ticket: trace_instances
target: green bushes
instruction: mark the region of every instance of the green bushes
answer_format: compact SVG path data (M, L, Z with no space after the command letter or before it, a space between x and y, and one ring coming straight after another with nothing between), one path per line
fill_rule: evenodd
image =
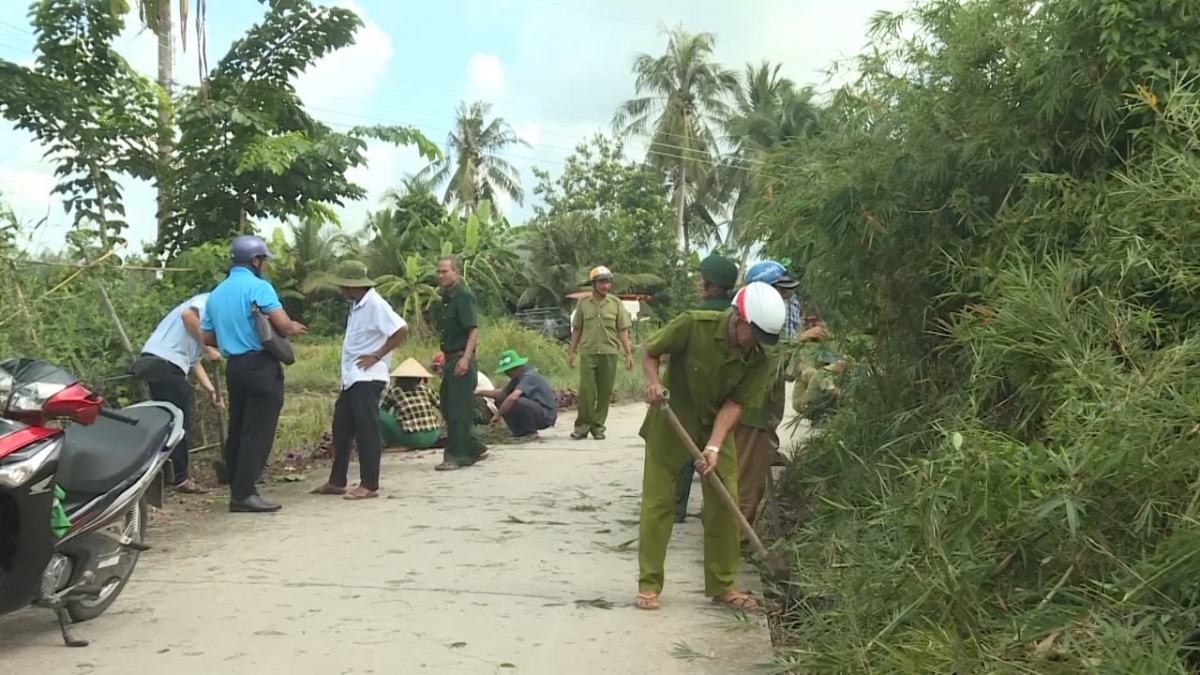
M504 375L496 376L494 370L501 352L507 349L514 349L524 356L545 376L556 389L577 389L578 372L568 368L565 360L566 344L549 339L508 319L485 319L481 322L477 352L479 367L498 387L504 384ZM288 368L286 376L289 390L336 390L340 373L340 340L301 338L296 344L297 363ZM411 333L392 356L392 365L397 365L405 358L412 357L427 366L439 348L436 337ZM644 385L639 363L631 372L621 367L618 372L617 393L620 398L631 399L640 395Z
M1200 244L1200 102L1192 76L1162 67L1161 58L1200 67L1200 17L1147 2L1121 3L1122 21L1114 23L1105 2L1062 0L1034 5L1010 0L923 3L908 15L921 31L915 41L899 37L899 20L879 18L875 56L864 59L865 78L836 95L824 136L783 150L765 170L775 197L761 199L772 248L810 253L803 283L836 334L870 332L869 369L817 440L805 447L789 470L786 489L805 518L787 540L805 589L828 600L785 608L780 666L810 673L1184 673L1198 622L1200 471L1200 340L1197 336Z

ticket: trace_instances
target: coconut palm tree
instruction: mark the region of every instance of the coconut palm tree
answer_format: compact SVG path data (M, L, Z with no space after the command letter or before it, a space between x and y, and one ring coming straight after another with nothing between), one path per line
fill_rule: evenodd
M737 75L712 61L716 36L710 32L690 33L680 28L669 29L664 26L660 31L668 37L667 52L659 56L640 54L635 58L632 71L636 76L636 92L639 96L622 104L614 114L613 125L617 134L642 136L649 139L648 162L666 172L677 214L676 233L681 247L686 249L688 244L685 216L689 203L695 199L697 189L711 170L719 153L717 133L723 120L729 116L728 98L737 85Z
M755 219L748 209L758 176L756 169L772 149L791 139L810 136L820 132L821 108L814 101L815 91L810 87L798 88L793 81L779 75L780 65L773 65L764 60L759 66L747 65L739 85L734 94L734 104L722 124L725 142L732 150L712 177L715 181L709 192L716 203L725 204L728 217L722 228L726 230L725 246L741 248L743 261L749 252L750 240L749 224Z
M514 145L531 147L527 142L517 136L509 124L499 117L486 121L492 105L481 101L468 105L462 102L457 109L455 125L447 136L445 158L432 163L417 174L416 178L438 186L446 184L444 199L449 203L454 203L469 211L482 201L495 202L496 197L502 194L523 205L524 194L518 170L498 154Z

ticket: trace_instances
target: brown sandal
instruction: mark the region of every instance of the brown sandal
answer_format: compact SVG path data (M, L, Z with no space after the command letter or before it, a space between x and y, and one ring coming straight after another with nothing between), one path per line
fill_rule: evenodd
M197 483L192 478L188 478L183 481L173 486L175 492L183 494L191 494L195 495L206 494L209 492L207 488L205 488Z
M714 603L746 612L752 612L760 609L759 603L747 593L731 589L720 595L712 598Z
M338 496L346 494L346 488L337 486L330 483L326 483L310 491L313 494L327 496Z
M643 591L638 593L635 599L636 607L643 610L658 610L660 606L658 593L651 591Z
M374 490L370 490L361 486L358 486L352 491L344 495L343 499L348 500L357 500L370 499L378 497L378 492Z

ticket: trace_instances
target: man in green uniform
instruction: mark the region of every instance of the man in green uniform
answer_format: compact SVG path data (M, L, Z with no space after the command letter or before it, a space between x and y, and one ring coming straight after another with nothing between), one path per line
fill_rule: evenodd
M699 264L699 290L701 301L697 308L720 311L730 308L732 301L732 288L737 284L738 270L736 263L726 257L712 253ZM682 469L678 477L674 520L677 524L685 522L695 472L693 465L689 461Z
M820 357L821 367L813 371L805 384L804 391L801 401L801 414L815 426L819 425L835 408L842 392L838 384L845 367L844 359L825 350Z
M786 372L781 360L783 356L779 348L767 348L771 375L770 388L760 406L748 406L743 412L741 423L736 432L739 466L739 507L749 523L753 525L766 490L767 475L774 464L783 465L778 428L783 419L786 403ZM792 313L791 300L799 283L787 273L786 268L776 261L766 260L751 266L746 272L746 281L771 284L779 293L790 313L783 329L783 337L805 343L828 338L825 328L819 326L807 329L797 334L798 323ZM749 544L749 537L743 532L742 545Z
M742 288L726 311L687 310L645 342L642 359L647 399L652 405L639 432L646 442L639 536L639 592L635 603L641 609L657 609L664 582L664 562L673 524L674 489L679 470L693 458L658 404L663 400L664 381L672 393L671 407L695 444L703 449L703 459L696 462L696 470L706 477L714 472L736 501L737 489L737 459L733 436L744 406L759 405L769 379L767 359L760 345L776 343L787 313L779 293L767 284L755 283ZM703 510L705 593L716 602L751 610L759 607L751 597L733 587L739 563L738 520L721 502L707 480L703 486L706 506ZM665 354L670 356L664 379L659 374L660 360Z
M699 266L699 289L701 301L697 308L723 311L729 307L733 296L732 288L737 284L738 270L735 262L723 256L716 254L711 254L702 261Z
M447 440L442 463L435 468L440 471L450 471L473 465L483 457L487 449L473 423L474 399L478 369L475 353L478 338L476 300L472 291L461 278L461 264L455 256L442 256L437 263L437 277L441 292L442 303L437 321L444 361L440 394L441 412L447 428Z
M617 297L611 295L612 273L607 267L599 266L591 270L589 277L593 290L591 295L580 300L572 318L572 331L567 356L568 367L574 369L576 352L581 356L580 379L576 421L570 437L575 440L585 439L589 433L597 440L605 439L605 425L615 383L618 349L624 350L626 358L626 369L631 370L634 364L629 335L631 320L628 311Z

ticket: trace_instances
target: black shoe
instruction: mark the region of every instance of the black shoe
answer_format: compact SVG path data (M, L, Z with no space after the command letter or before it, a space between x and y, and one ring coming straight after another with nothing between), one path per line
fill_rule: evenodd
M275 504L268 502L258 495L254 495L242 500L231 500L229 506L230 513L262 513L275 512L281 510L281 505Z

